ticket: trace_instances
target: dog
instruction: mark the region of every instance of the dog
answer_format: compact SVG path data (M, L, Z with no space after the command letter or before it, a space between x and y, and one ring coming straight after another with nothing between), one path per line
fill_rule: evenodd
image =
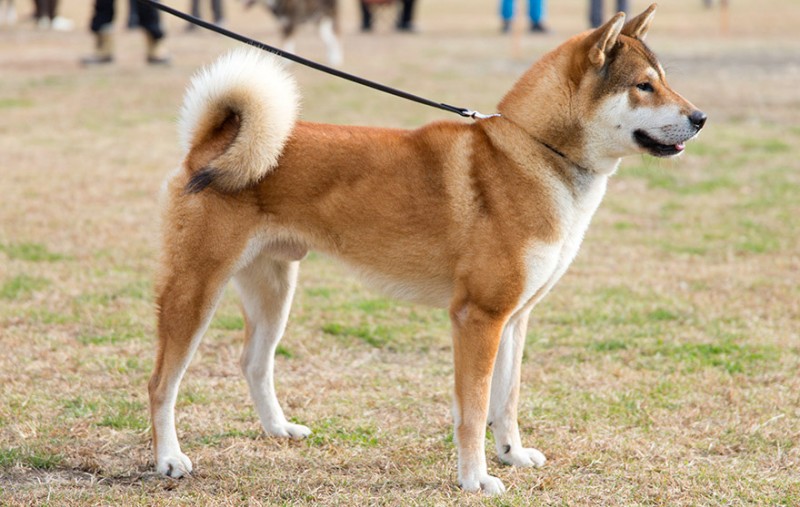
M295 53L295 45L294 34L297 26L307 22L317 22L319 35L326 46L328 62L333 66L341 66L343 62L343 53L340 41L340 35L337 12L337 0L243 0L246 8L259 3L272 12L278 20L281 27L283 40L281 44L284 50L290 53Z
M194 78L184 101L180 126L186 156L165 182L163 212L163 245L156 287L158 350L149 390L156 467L160 473L177 478L192 471L191 460L181 452L174 423L174 407L180 381L228 282L233 281L242 299L246 325L241 365L265 433L281 437L304 438L311 429L287 420L278 402L273 385L274 353L285 329L301 259L312 249L341 260L372 285L394 296L450 309L455 370L453 413L459 484L463 490L497 494L506 490L501 480L488 473L484 446L487 423L493 432L500 461L515 466L542 466L547 459L539 450L523 446L517 420L521 361L529 314L568 269L622 156L645 153L660 157L678 156L706 123L706 115L668 86L663 68L643 41L654 16L655 4L626 23L622 12L598 29L575 36L536 62L498 103L499 116L469 123L440 121L412 130L318 124L297 120L297 92L290 76L269 55L239 50L225 56Z

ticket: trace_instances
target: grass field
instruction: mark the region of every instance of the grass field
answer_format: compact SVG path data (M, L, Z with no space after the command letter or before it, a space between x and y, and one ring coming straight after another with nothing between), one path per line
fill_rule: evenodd
M392 301L364 289L329 259L312 254L303 264L291 321L277 361L278 394L288 415L315 432L304 442L264 438L238 366L243 324L233 292L225 298L183 382L177 409L178 434L196 469L192 477L173 481L154 474L145 388L154 360L153 270L157 253L157 195L163 176L179 161L175 121L184 86L194 70L234 44L210 33L184 33L181 22L166 20L174 66L147 68L142 34L117 28L117 63L102 69L81 69L77 59L91 50L88 3L67 0L61 10L80 27L74 33L39 32L27 21L0 34L0 505L800 505L800 69L800 4L794 0L733 2L729 33L722 33L720 12L703 9L699 0L664 0L648 41L661 57L673 86L710 115L704 134L678 160L625 159L569 273L533 314L525 352L520 412L523 442L541 449L549 459L545 468L520 470L502 466L490 450L489 467L510 489L501 499L487 499L458 491L450 414L453 366L447 313ZM372 35L358 33L355 1L342 3L346 70L441 101L489 112L531 61L587 25L584 0L551 1L548 36L523 35L518 49L500 31L494 3L477 0L421 0L417 18L420 34L397 35L385 15ZM294 66L304 97L303 118L316 121L411 127L448 115ZM275 43L278 25L266 14L229 2L228 28ZM324 60L324 47L308 28L298 40L299 52Z

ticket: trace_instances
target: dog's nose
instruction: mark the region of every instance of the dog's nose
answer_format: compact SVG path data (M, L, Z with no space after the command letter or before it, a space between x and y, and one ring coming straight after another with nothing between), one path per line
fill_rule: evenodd
M701 130L705 124L707 119L707 115L703 112L699 110L695 110L697 111L692 112L689 118L690 121L697 131Z

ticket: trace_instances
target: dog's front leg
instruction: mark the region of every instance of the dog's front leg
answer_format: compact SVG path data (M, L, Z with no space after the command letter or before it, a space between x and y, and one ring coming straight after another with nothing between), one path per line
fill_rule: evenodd
M523 310L522 314L510 320L503 332L493 372L489 413L489 425L493 431L499 459L505 463L516 466L543 466L547 458L537 449L522 447L517 417L520 385L520 372L529 315L529 310Z
M505 488L501 480L488 474L485 452L485 435L492 371L506 316L495 311L489 311L469 301L451 307L451 318L453 330L455 373L454 434L458 451L458 478L460 486L467 491L476 491L480 490L489 495L504 493Z

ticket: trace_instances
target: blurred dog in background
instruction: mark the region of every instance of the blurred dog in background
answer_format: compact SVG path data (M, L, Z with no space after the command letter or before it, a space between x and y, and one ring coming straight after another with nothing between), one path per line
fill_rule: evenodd
M260 4L272 12L280 24L283 38L281 45L284 50L291 53L295 53L295 41L294 36L296 28L303 23L312 22L317 23L319 35L327 47L328 62L334 66L340 66L343 62L343 53L340 41L337 14L337 0L243 0L245 7L249 8L256 4Z

